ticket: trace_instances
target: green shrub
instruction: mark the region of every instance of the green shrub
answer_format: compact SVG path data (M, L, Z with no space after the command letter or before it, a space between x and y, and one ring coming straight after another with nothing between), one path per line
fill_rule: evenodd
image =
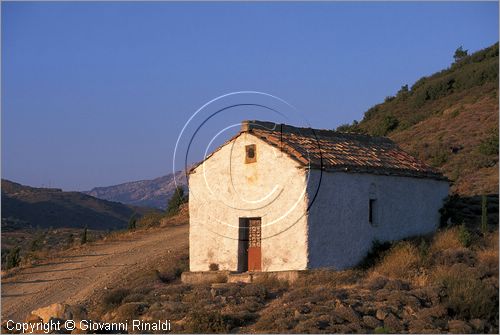
M135 230L137 225L137 220L136 213L135 213L129 218L128 225L128 230Z
M19 246L17 246L10 249L7 255L6 262L6 268L7 270L19 266L21 259L20 255L21 249Z
M481 142L478 147L479 152L482 154L490 156L491 155L498 155L499 153L499 141L498 130L495 130L489 137Z
M384 136L398 127L399 123L398 119L392 115L387 115L383 117L383 118L378 124L375 129L373 133L373 135L378 136Z
M361 131L360 127L359 129L359 124L357 120L354 120L352 124L342 124L336 128L336 131L341 132L360 133Z
M448 160L449 156L447 150L442 147L437 148L432 156L431 163L431 165L435 167L439 167L446 163Z
M458 238L460 242L464 247L468 247L470 246L472 242L472 238L471 234L467 228L465 224L462 224L459 229L458 232Z
M336 129L336 131L341 132L349 132L351 125L347 123L339 125Z
M466 58L468 55L468 50L464 50L462 46L460 46L460 47L456 49L453 57L454 57L455 62L459 62Z
M42 232L38 232L33 240L31 241L30 246L30 251L34 252L35 251L39 250L43 245L44 237L45 237L43 233Z
M166 213L168 216L172 216L178 213L181 205L186 202L187 199L184 195L184 189L181 187L177 187L167 205L167 208Z

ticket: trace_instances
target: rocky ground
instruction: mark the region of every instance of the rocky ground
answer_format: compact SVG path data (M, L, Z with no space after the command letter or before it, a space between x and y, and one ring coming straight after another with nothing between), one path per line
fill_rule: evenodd
M187 251L176 253L165 262L154 267L154 271L141 271L127 277L126 281L116 279L112 289L101 290L78 303L58 305L32 312L28 317L29 321L72 318L77 319L85 318L105 322L121 322L125 320L140 319L145 321L170 320L173 332L197 333L453 333L498 333L498 231L494 230L484 235L470 230L468 240L463 240L463 229L455 227L439 231L435 236L404 241L373 254L363 268L338 272L326 270L313 271L291 284L271 278L263 278L251 284L235 283L220 283L189 285L180 282L179 275L188 263Z

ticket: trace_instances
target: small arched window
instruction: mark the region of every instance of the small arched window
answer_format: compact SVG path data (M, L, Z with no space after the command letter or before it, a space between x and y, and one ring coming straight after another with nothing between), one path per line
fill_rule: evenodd
M373 182L369 187L368 208L368 220L369 224L373 226L377 226L378 224L378 208L377 197L376 186Z

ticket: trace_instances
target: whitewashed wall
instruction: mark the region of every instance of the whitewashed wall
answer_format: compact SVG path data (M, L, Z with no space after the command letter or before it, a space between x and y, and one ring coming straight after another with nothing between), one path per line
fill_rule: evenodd
M307 177L306 172L299 164L273 147L249 133L243 133L233 141L224 146L193 171L189 176L190 246L190 271L208 271L211 263L218 264L220 270L237 271L238 249L238 226L240 217L262 217L262 271L306 269L308 260L307 251L307 219L305 215L308 201L306 194ZM249 144L256 144L257 163L245 164L245 146Z
M319 192L309 212L309 268L328 267L343 269L356 265L364 257L371 247L373 240L386 241L401 239L407 237L429 233L436 229L439 223L439 210L442 206L444 198L448 195L448 182L430 179L337 172L333 173L323 172ZM320 171L314 169L309 180L308 191L311 201L320 178ZM370 194L376 198L375 219L376 226L371 225L368 220Z

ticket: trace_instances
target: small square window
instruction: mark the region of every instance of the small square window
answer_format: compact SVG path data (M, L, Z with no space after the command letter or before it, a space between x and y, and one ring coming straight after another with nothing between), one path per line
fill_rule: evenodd
M245 158L245 162L246 164L256 162L256 155L257 157L256 149L256 145L254 144L250 144L252 145L246 145L245 148L246 153Z
M376 216L376 204L377 204L375 199L369 199L369 213L368 217L369 219L369 223L374 226L376 226L378 222L377 223Z

